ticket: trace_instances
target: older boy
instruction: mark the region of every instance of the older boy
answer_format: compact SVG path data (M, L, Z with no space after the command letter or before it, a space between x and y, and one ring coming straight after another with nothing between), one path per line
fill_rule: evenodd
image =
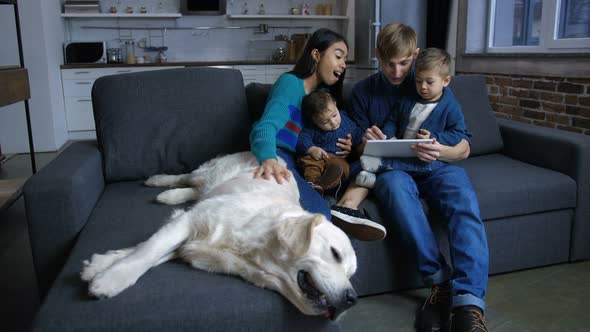
M443 330L450 318L450 331L488 331L483 313L485 308L484 298L487 287L488 263L488 252L485 231L480 215L477 199L465 171L461 168L447 163L431 172L420 176L413 176L406 172L395 170L382 173L377 178L374 190L388 219L396 225L399 237L415 255L419 271L427 284L432 285L431 293L421 309L416 322L419 331ZM394 105L401 97L415 95L414 75L411 69L413 61L418 53L416 33L413 29L402 24L392 24L384 27L379 33L377 43L377 55L382 71L358 83L353 88L351 116L361 128L367 128L365 139L387 139L381 130ZM426 162L441 161L449 162L467 158L470 150L468 141L463 139L456 146L448 146L436 141L432 144L417 144L414 148L418 159ZM439 213L448 228L452 267L447 266L420 203L420 198L425 199L433 210Z

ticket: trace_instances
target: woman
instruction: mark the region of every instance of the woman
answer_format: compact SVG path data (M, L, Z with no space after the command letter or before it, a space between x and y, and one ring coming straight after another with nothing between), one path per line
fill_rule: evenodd
M342 102L342 88L348 52L348 45L344 37L337 33L327 29L318 29L309 39L302 54L292 71L281 75L273 85L262 117L254 126L250 135L251 149L261 166L255 170L255 177L267 179L274 177L278 183L289 180L290 174L287 169L291 170L299 188L301 205L307 211L324 214L329 221L331 215L329 206L322 198L297 172L295 162L295 149L299 133L303 125L301 110L301 103L304 96L317 89L327 89L336 99L338 104ZM367 229L380 226L369 221L366 225L356 225L349 227L338 225L352 236L360 238L367 233ZM350 154L351 144L350 138L340 138L337 145L344 150L338 154L345 155ZM277 161L277 156L283 158L287 164L287 168L280 165Z

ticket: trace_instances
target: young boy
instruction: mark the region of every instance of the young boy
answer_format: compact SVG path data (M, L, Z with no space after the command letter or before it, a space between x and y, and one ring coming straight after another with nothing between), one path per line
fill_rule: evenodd
M317 90L302 98L302 111L306 124L300 134L296 149L298 155L297 164L305 180L322 195L326 191L339 186L349 175L349 166L345 158L334 154L341 149L336 145L338 138L351 136L353 147L361 143L364 132L345 114L340 112L332 95L326 91Z
M400 103L392 111L384 125L383 132L388 138L419 139L432 138L445 145L454 146L460 143L462 139L470 140L471 135L466 129L462 112L459 104L447 87L451 80L450 73L451 56L444 50L435 48L428 48L420 51L415 61L415 80L418 96L405 96L400 99ZM437 161L427 162L414 158L388 158L384 159L370 156L361 156L361 165L363 170L357 177L355 181L358 185L373 189L376 178L375 173L396 169L409 172L428 172L441 166L443 162Z
M488 331L483 313L485 309L484 297L486 292L489 260L485 230L480 215L478 202L468 177L463 169L447 163L467 158L469 154L469 141L464 138L454 146L441 144L438 140L431 144L418 144L413 148L418 159L425 162L444 161L439 167L429 172L417 174L396 170L384 172L377 177L373 191L380 202L381 210L386 218L396 226L396 234L415 257L418 269L427 285L432 285L431 293L419 312L416 323L419 331L444 330L450 318L450 331ZM387 139L382 130L393 107L402 97L416 95L412 63L418 52L416 33L411 27L401 24L391 24L382 28L377 38L377 56L382 70L357 84L353 89L351 104L351 118L362 128L366 128L365 139ZM448 236L452 267L446 264L422 207L421 197L428 203L431 213L437 213L448 229Z

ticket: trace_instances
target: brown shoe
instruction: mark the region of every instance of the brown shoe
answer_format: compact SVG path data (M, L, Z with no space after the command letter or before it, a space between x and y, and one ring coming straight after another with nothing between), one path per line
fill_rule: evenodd
M321 186L317 184L309 182L310 186L315 190L323 197L324 193L324 188Z
M337 164L330 164L328 168L324 172L317 183L326 191L334 188L340 185L344 172L342 166Z
M464 306L455 308L451 318L449 331L453 332L488 332L489 330L487 326L487 323L482 310L478 307L470 305Z
M416 329L418 332L447 331L450 316L452 299L451 294L451 287L450 280L442 283L431 286L431 292L418 313L416 321Z

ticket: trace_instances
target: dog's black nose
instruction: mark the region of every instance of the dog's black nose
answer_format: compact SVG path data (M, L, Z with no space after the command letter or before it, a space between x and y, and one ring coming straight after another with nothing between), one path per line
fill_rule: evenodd
M356 304L357 300L357 296L355 291L353 291L355 290L351 288L344 291L344 303L346 308L349 308Z

